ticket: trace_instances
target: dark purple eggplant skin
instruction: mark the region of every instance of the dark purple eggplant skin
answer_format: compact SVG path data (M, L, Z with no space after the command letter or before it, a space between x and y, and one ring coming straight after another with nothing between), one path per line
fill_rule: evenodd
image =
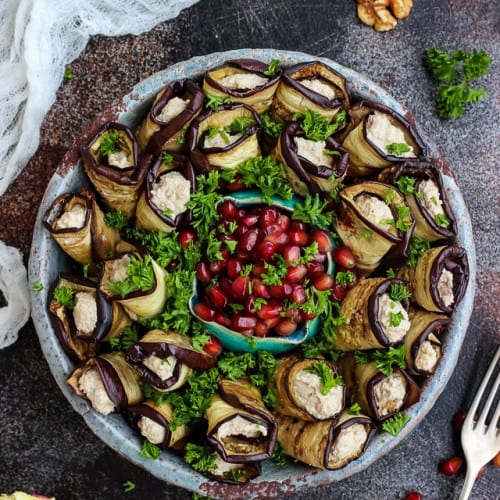
M445 314L450 314L461 301L465 293L469 278L469 266L466 250L456 245L452 245L444 248L434 260L431 267L430 286L430 291L433 301ZM453 288L454 302L449 306L444 306L441 300L437 285L442 272L445 268L453 274Z
M323 465L325 469L332 470L329 466L329 458L333 444L342 430L348 427L353 424L358 423L364 425L370 425L370 430L367 439L359 456L363 454L375 432L375 427L372 421L369 417L362 416L358 416L354 418L346 421L341 424L336 426L333 423L331 426L328 435L328 441L323 459ZM351 460L355 460L357 457Z
M346 91L347 95L342 99L333 99L331 100L305 87L298 81L293 78L294 74L310 66L317 64L324 67L329 71L337 75L345 81L344 77L326 65L318 61L312 61L298 64L285 69L282 76L282 80L288 85L304 95L311 101L320 106L326 109L333 109L344 105L345 101L350 99L349 91L346 85L345 90L338 87L342 92Z
M258 92L263 88L274 85L281 77L282 71L279 67L273 77L268 77L265 73L269 67L269 65L260 61L252 59L241 59L229 60L225 61L223 65L206 72L204 78L211 86L219 89L228 95L239 98L250 96ZM265 84L254 89L245 90L231 89L219 84L218 82L211 78L210 73L221 68L226 66L239 68L241 70L255 73L259 73L260 76L268 78L268 82Z
M396 347L402 344L403 340L396 342L390 342L384 333L381 325L378 319L379 307L379 299L382 294L389 293L391 285L396 284L406 285L404 281L394 278L386 280L378 286L374 293L370 297L368 301L368 314L370 325L378 341L385 347ZM408 312L410 303L409 299L403 299L401 303L404 309Z
M227 151L238 145L252 135L261 131L261 121L257 113L250 107L244 104L240 103L238 104L225 104L218 107L215 111L210 109L197 116L191 123L186 135L186 140L188 147L188 154L191 161L196 172L204 173L218 169L210 164L206 156L207 153ZM199 136L199 128L201 123L208 118L211 114L233 109L240 107L244 107L250 111L254 120L254 125L247 128L245 132L239 140L222 148L216 148L204 149L199 146L200 137Z
M167 140L178 132L183 127L195 116L203 110L205 96L200 88L195 82L190 79L184 79L172 83L152 108L150 112L150 116L153 122L161 126L160 130L153 134L146 147L146 151L156 156L161 153L163 145ZM185 110L166 124L157 118L168 101L174 97L189 97L190 101Z
M174 218L164 215L152 201L151 191L155 183L159 177L158 172L162 164L162 156L160 153L148 171L145 186L145 193L147 204L155 213L155 214L167 224L178 229L180 229L188 225L192 218L192 212L187 210L179 214ZM184 177L188 179L191 185L190 191L192 196L196 191L196 176L191 161L186 156L175 153L168 153L174 158L172 163L174 167L171 171L179 171Z
M165 428L165 437L162 443L158 445L162 450L168 449L171 437L171 432L169 428L169 423L164 416L149 405L141 404L128 406L125 413L128 421L131 426L139 432L140 432L137 425L139 419L144 416L152 420Z
M401 177L408 176L416 179L415 186L416 191L420 182L430 179L435 181L439 189L444 211L451 224L449 228L445 228L437 225L435 221L425 208L422 208L421 201L416 197L416 202L422 209L421 211L428 224L437 231L443 234L443 238L454 238L457 233L457 228L456 219L452 210L447 196L443 188L442 176L438 169L432 164L427 162L412 161L408 161L399 165L393 169L388 169L379 176L379 180L394 185L397 189L396 181Z
M110 363L102 357L96 356L94 360L105 388L108 396L118 409L121 410L125 409L128 405L128 399L120 378Z
M332 174L338 178L345 174L348 166L348 152L331 136L326 139L325 143L327 149L339 151L341 155L340 159L333 158L334 162L334 169L325 166L317 165L297 155L297 148L294 139L297 137L304 137L305 135L301 129L299 123L295 122L289 124L280 136L280 140L281 150L288 167L292 169L302 182L304 182L312 194L322 193L322 191L316 182L312 179L311 175L324 178L329 178Z
M420 335L412 345L411 348L411 355L415 361L419 349L421 344L428 339L429 335L432 333L438 336L448 327L451 322L450 318L441 318L433 321L424 329ZM427 372L422 370L418 370L418 375L425 376L431 376L434 372ZM414 366L414 370L417 371L415 368Z
M86 166L99 174L108 178L115 183L125 185L133 185L140 184L144 181L151 157L149 154L144 157L140 157L137 141L134 132L129 127L117 122L108 122L95 134L91 138L81 149L81 155ZM133 146L133 155L135 167L132 175L126 175L133 168L123 169L119 169L103 163L97 163L89 150L91 146L97 139L101 135L109 130L116 130L122 131L127 135L132 142Z

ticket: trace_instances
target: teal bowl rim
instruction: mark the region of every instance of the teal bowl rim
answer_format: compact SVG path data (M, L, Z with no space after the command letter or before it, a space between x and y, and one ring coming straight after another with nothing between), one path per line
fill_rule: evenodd
M194 306L198 301L198 281L195 277L193 284L193 294L189 302L190 311L211 333L219 339L223 347L234 352L248 352L252 353L263 350L278 354L289 352L301 344L311 339L317 332L319 328L319 316L306 322L302 327L288 337L266 337L262 338L254 336L248 337L215 322L203 320L194 312ZM243 207L267 204L264 196L257 191L249 190L224 195L224 200L232 200L239 206ZM300 197L294 196L289 200L276 196L272 196L270 204L290 213L294 208L295 204L301 201ZM333 275L335 268L331 253L327 253L327 273Z
M449 330L442 343L445 354L432 378L425 382L420 401L404 412L412 419L396 437L381 432L374 436L363 456L336 471L319 470L294 461L283 468L268 461L262 464L262 474L243 487L215 482L185 464L182 458L173 453L163 452L157 460L146 459L140 455L142 441L120 415L103 416L93 411L87 401L75 395L65 380L76 366L65 354L58 342L49 320L46 304L49 287L59 271L69 267L69 262L42 226L42 218L57 196L89 185L81 167L78 143L69 149L48 184L37 213L28 265L29 281L41 283L45 288L40 292L31 291L32 317L43 354L60 389L75 411L79 413L93 433L124 458L161 480L200 494L216 498L244 498L253 499L263 496L269 498L297 492L306 487L325 486L360 472L389 452L409 435L429 412L444 389L455 368L473 308L473 303L476 286L476 254L470 217L461 193L445 159L426 133L416 124L417 129L429 148L434 162L442 173L444 188L457 221L458 230L457 243L467 250L470 274L467 289L462 301L452 315ZM245 48L194 57L188 60L176 63L140 82L129 92L99 114L91 125L81 136L81 143L85 143L106 121L115 120L131 126L137 125L159 89L170 82L187 76L199 78L209 68L218 66L228 59L251 58L269 61L276 58L286 65L316 60L324 63L345 76L353 97L370 99L381 103L414 121L412 113L378 85L365 76L330 59L305 53L275 49Z

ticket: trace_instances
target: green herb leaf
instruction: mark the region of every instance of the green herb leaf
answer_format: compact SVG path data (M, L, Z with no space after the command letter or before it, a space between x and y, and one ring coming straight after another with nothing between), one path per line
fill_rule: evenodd
M272 59L268 66L268 67L264 72L263 74L269 77L274 77L276 74L276 72L280 63L280 59Z
M338 112L335 116L334 122L330 124L327 119L322 117L320 114L313 111L307 110L305 114L295 114L292 119L295 121L301 120L301 127L304 132L307 139L319 142L324 141L336 132L339 128L345 124L347 115L345 110Z
M136 343L139 337L139 329L137 325L133 324L134 325L127 325L120 336L112 338L109 342L111 350L115 351L118 350L126 350Z
M163 164L169 164L173 162L173 158L172 154L168 153L167 151L163 151L161 156L161 160Z
M342 377L335 375L332 369L328 366L324 360L321 360L306 368L307 372L314 374L320 379L321 384L321 388L320 390L321 394L326 395L329 393L332 388L342 385L343 381Z
M391 299L395 301L402 301L403 299L410 298L411 294L405 285L398 283L394 283L390 285L390 290L389 294Z
M32 283L32 289L37 292L41 292L44 288L43 284L41 282L37 281Z
M281 444L277 441L276 444L275 448L271 457L271 459L275 464L279 466L283 466L287 465L289 460L289 456L285 453L283 448Z
M396 156L401 156L405 153L411 151L411 149L409 145L405 143L392 143L387 145L386 149L388 154L390 154Z
M123 212L119 210L113 210L106 213L104 217L105 223L109 226L121 230L125 229L128 225L128 222Z
M224 97L207 95L206 97L205 104L206 107L212 109L213 111L217 111L218 107L224 104L231 104L231 99L228 97Z
M404 314L400 311L396 313L390 313L389 326L392 327L398 327L404 319Z
M292 219L304 222L325 229L333 222L333 212L327 210L328 202L326 201L321 201L319 194L317 192L313 197L307 192L303 203L299 202L295 205L293 214L292 215Z
M150 255L146 255L143 259L140 259L133 255L132 255L126 271L127 277L124 281L108 282L106 285L110 292L119 295L123 298L132 292L139 290L143 292L150 290L154 286L155 280L155 276L152 264L152 260Z
M383 430L394 436L397 436L408 422L410 421L410 417L403 414L403 413L399 412L392 417L384 421L381 426Z
M154 460L155 460L159 457L161 453L161 449L156 445L152 443L148 440L146 439L143 443L140 453L141 456Z
M123 481L122 486L123 492L126 493L130 492L134 490L136 486L135 483L130 480L128 480L124 482Z
M216 456L213 450L207 445L197 445L193 443L187 443L186 448L186 452L184 456L184 460L195 469L194 470L201 472L206 472L217 468L215 461Z
M266 112L261 115L261 125L263 130L265 134L269 135L271 137L276 138L280 136L282 132L283 128L283 124L273 121L269 113Z
M99 148L102 155L109 157L112 154L120 152L123 148L122 144L121 135L118 130L107 130L102 136Z
M55 289L53 293L54 298L60 305L69 309L74 309L76 302L74 290L69 287L62 286Z
M378 370L382 373L387 376L391 375L393 371L393 366L395 365L402 369L406 368L405 353L404 345L398 348L390 347L387 349L379 349L367 351L355 351L354 355L357 363L360 364L367 364L371 362L374 362Z
M408 257L405 263L411 267L416 267L417 263L420 258L430 247L430 242L425 239L415 235L413 235L410 240L408 251Z
M345 272L337 272L335 276L335 282L340 285L342 286L346 286L354 284L356 279L355 274L351 271L347 271Z
M361 408L359 404L357 403L353 403L349 408L349 414L354 415L359 415L361 411Z
M256 366L256 361L254 356L249 353L244 353L240 354L231 352L223 352L218 361L217 367L228 380L237 380L245 375Z
M444 213L437 213L435 217L435 221L438 226L444 227L448 227L451 223L451 222L448 218Z
M231 134L242 134L250 127L256 123L253 118L246 116L242 116L233 120L233 122L224 128L224 131Z
M413 177L406 176L402 176L397 179L395 183L399 190L403 195L410 195L415 193L415 185L416 179Z
M74 75L71 69L67 67L64 72L63 79L66 81L72 80L74 77Z

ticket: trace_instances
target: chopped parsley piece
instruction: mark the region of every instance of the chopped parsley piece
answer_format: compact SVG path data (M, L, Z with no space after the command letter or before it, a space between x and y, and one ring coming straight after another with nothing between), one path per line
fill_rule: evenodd
M401 301L404 299L409 298L411 297L411 293L409 291L406 286L400 283L393 283L392 285L391 283L389 295L392 300L397 301Z
M385 197L385 201L386 205L390 205L395 194L395 191L391 188L389 188L386 193Z
M405 143L392 143L387 145L386 149L389 155L390 154L396 156L401 156L405 153L411 151L411 149L409 145Z
M238 134L238 133L242 134L250 127L256 123L253 118L246 116L242 116L237 118L228 126L224 127L224 131L231 134Z
M342 286L346 286L351 285L355 283L356 278L355 274L351 271L348 271L344 272L337 272L335 276L335 282L340 285Z
M399 190L403 195L410 195L415 193L415 185L416 179L413 177L406 176L402 176L397 179L395 183Z
M32 283L32 289L37 292L41 292L44 288L43 284L41 282L37 281Z
M140 453L141 456L154 460L155 460L159 457L161 453L161 449L156 445L152 443L148 440L146 439L143 443Z
M69 287L62 286L55 289L53 293L54 298L60 305L69 309L74 309L76 302L74 290Z
M217 367L226 378L230 380L236 380L242 377L256 366L256 361L254 356L249 353L242 353L242 354L230 352L224 352L221 356L218 361Z
M440 214L436 214L435 219L436 224L439 226L443 227L447 227L449 226L451 222L448 218L444 213L438 213Z
M117 228L115 229L122 230L128 226L128 222L123 212L119 210L113 210L106 213L104 217L105 223L110 227Z
M126 350L136 343L138 340L139 334L139 330L137 325L127 325L124 329L122 333L119 337L115 337L110 339L109 343L111 350L115 351L118 350Z
M231 99L228 97L224 97L207 95L206 97L205 104L206 107L212 109L213 111L217 111L218 107L224 104L231 104Z
M335 116L333 123L329 123L328 119L322 117L320 114L310 110L307 110L305 114L298 113L294 115L292 119L295 121L301 120L301 127L304 132L307 139L317 142L325 141L329 137L335 133L339 128L345 124L347 115L345 110L338 112Z
M372 362L374 362L378 370L382 373L387 376L391 375L393 371L393 365L395 365L402 369L406 368L405 353L404 345L398 348L390 347L387 349L379 349L364 351L355 351L354 355L357 363L362 364L366 364Z
M163 151L161 156L161 160L163 164L169 164L173 162L173 155L165 151Z
M287 465L288 461L288 456L284 451L282 445L278 442L276 442L276 444L275 448L271 457L271 459L275 464L279 466L283 466Z
M309 367L306 368L306 371L315 375L320 379L321 385L320 391L322 395L327 395L331 389L340 385L344 382L341 376L337 376L324 360L316 362Z
M392 327L398 327L404 319L404 314L400 311L396 313L390 313L389 326Z
M266 112L261 115L261 125L264 133L274 138L279 137L282 132L283 128L283 124L278 122L273 121L269 113Z
M410 417L403 414L403 413L399 412L392 417L384 421L381 426L383 430L396 437L410 420Z
M73 79L74 77L74 75L71 69L70 68L66 68L64 72L64 73L63 77L65 81L68 81Z
M130 492L134 490L136 486L135 483L130 480L128 480L124 482L123 481L122 486L123 492L126 493Z
M362 230L362 236L367 239L371 238L372 234L373 234L371 230L365 227L363 227Z
M139 290L143 292L150 290L154 286L155 280L155 276L151 256L147 255L142 259L137 258L136 256L132 255L126 270L127 276L124 281L108 282L106 286L113 293L119 295L123 298L132 292Z
M123 148L121 142L121 133L117 130L107 130L102 136L101 141L99 147L101 154L108 157L112 154L120 152Z
M408 257L405 263L411 267L416 267L417 263L420 258L430 247L430 242L427 240L416 235L413 235L410 240L408 251Z
M348 412L352 415L359 415L361 411L361 408L359 404L357 403L353 403L349 408Z
M276 74L276 72L281 61L278 59L272 59L268 66L268 68L264 71L263 75L270 77L274 77Z
M313 196L307 193L303 203L299 202L296 203L292 216L293 220L301 221L325 229L333 222L333 213L331 210L327 210L328 205L328 201L321 201L319 194L317 193Z
M185 450L184 460L195 469L194 470L201 472L205 472L216 469L217 467L215 462L216 456L211 447L207 445L197 445L193 443L187 443Z

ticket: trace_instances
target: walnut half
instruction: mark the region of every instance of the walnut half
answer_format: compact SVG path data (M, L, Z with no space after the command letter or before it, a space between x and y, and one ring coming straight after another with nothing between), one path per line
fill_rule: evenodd
M393 29L397 23L397 19L402 19L408 16L413 5L413 0L357 0L357 13L360 20L369 26L373 26L376 31L387 31Z

